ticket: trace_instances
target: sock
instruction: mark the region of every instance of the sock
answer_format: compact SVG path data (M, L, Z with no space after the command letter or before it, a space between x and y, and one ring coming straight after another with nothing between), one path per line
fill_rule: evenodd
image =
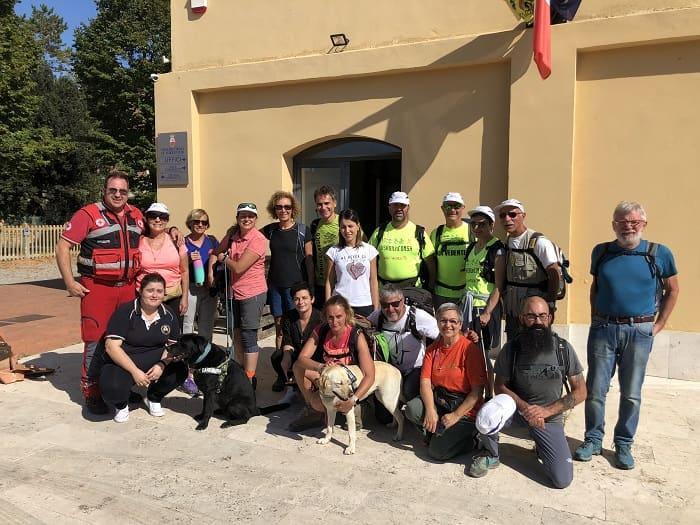
M245 370L246 376L251 380L254 378L256 374L255 370Z

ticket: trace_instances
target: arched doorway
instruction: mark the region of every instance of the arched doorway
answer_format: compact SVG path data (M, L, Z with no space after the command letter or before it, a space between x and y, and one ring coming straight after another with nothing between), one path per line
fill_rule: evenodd
M379 222L387 219L386 204L391 193L401 188L401 149L386 142L363 138L346 138L332 140L313 146L296 155L293 160L294 180L294 192L302 207L302 221L307 224L317 217L313 197L314 190L322 185L332 186L336 191L338 199L338 211L347 208L354 208L361 218L365 232L369 236Z

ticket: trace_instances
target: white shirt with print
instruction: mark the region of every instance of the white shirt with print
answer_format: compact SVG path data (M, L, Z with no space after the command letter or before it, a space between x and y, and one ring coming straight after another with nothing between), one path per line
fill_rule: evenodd
M349 304L354 307L371 306L372 302L370 283L370 262L378 256L377 250L370 244L364 242L356 247L343 247L333 246L329 248L326 255L334 265L336 282L334 292L348 300Z

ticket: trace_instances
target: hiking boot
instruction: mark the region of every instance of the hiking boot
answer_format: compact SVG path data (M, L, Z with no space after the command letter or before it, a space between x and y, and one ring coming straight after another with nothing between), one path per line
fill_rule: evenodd
M109 407L105 403L101 397L88 397L90 398L85 398L84 405L89 412L94 415L104 415L110 413Z
M585 439L583 443L577 448L574 454L574 460L580 461L587 462L591 460L593 455L601 455L602 451L602 444L598 442L589 439Z
M280 375L279 374L277 378L272 385L272 391L275 392L281 392L285 389L286 383L286 378Z
M469 477L479 478L485 476L489 470L497 468L500 464L499 458L492 455L485 451L473 456L468 472Z
M323 414L305 406L300 415L293 421L288 426L289 431L294 432L300 432L309 429L325 426L325 418Z
M165 413L161 405L161 403L152 401L145 397L143 399L147 409L150 415L154 417L161 417L165 415Z
M129 417L129 409L128 405L121 409L117 408L113 419L116 423L124 423L128 421Z
M620 469L625 470L630 470L634 468L635 464L633 456L631 452L631 446L626 444L615 444L615 466Z

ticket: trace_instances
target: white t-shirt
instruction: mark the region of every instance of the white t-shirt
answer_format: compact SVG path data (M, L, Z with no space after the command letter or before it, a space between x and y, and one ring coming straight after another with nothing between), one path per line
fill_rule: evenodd
M404 374L422 366L425 352L425 338L436 339L440 336L436 319L426 312L418 308L415 309L416 330L423 336L420 340L415 338L408 327L408 316L411 308L406 307L406 311L400 320L394 323L384 320L382 324L382 330L389 344L391 356L397 356L397 360L392 359L392 364L401 370ZM382 315L381 310L376 310L367 318L374 327L378 326L379 317Z
M336 282L334 292L348 300L349 304L354 307L371 306L372 300L370 286L370 262L377 257L378 251L370 244L363 242L360 246L339 248L338 246L333 246L328 249L326 256L334 266Z
M558 263L557 255L553 243L545 237L540 236L534 246L533 250L535 254L539 259L545 269L553 264ZM528 232L528 230L519 236L515 237L508 237L508 247L518 249L526 249L527 247L526 239Z

